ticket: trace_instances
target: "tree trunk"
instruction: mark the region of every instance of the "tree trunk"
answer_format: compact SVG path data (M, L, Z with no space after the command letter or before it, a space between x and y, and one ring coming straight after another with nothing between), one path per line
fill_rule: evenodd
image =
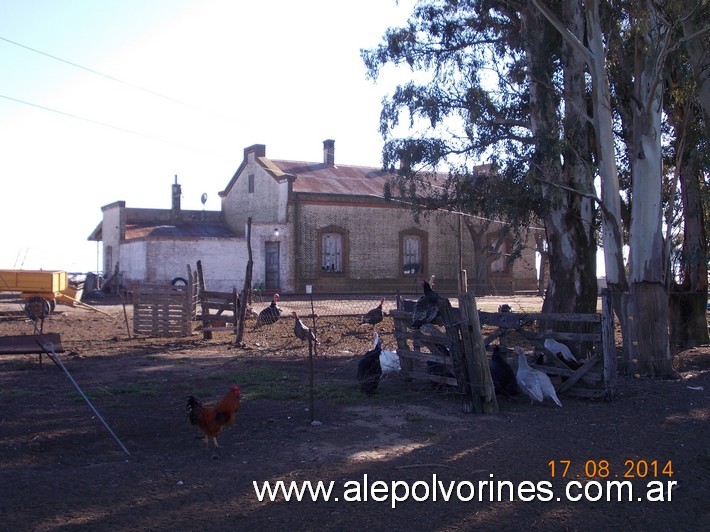
M473 274L473 288L475 293L480 295L489 289L488 284L488 265L486 248L484 239L485 233L485 227L479 227L471 220L465 218L464 223L468 231L473 245L474 255Z
M584 95L583 61L567 48L564 55L565 67L565 137L571 146L562 153L560 148L563 144L559 124L559 99L554 91L552 45L559 41L551 34L555 31L542 13L532 4L523 11L528 47L526 51L530 67L530 110L532 131L536 144L536 150L531 163L531 172L543 181L559 183L565 187L585 193L591 190L591 178L577 154L586 152L586 146L582 147L586 137L582 112L586 110ZM543 196L548 206L544 219L550 257L550 280L543 305L543 312L589 312L596 308L596 246L591 239L591 206L579 195L553 185L543 185ZM581 13L573 7L576 2L567 2L567 15L574 18L573 27L575 32L582 32ZM560 161L564 156L564 167Z
M646 30L637 37L634 64L634 86L633 135L630 159L632 170L632 216L630 234L630 268L631 296L635 310L634 319L628 322L628 326L635 329L632 336L638 343L638 372L652 377L670 377L674 375L671 362L668 332L668 296L664 287L664 272L661 197L662 189L661 160L661 130L662 86L656 66L658 59L664 52L661 48L662 37L651 0L642 0L640 8L644 20L637 20L635 26ZM634 356L627 352L627 357Z
M670 355L668 332L668 294L661 283L639 282L633 282L630 295L632 303L629 314L629 325L632 330L632 337L636 344L636 350L631 352L633 357L628 361L633 373L655 378L670 378L676 376Z
M686 128L683 132L676 126L676 135L690 135L685 142L680 144L685 146L680 169L680 182L683 219L682 283L678 284L673 282L671 286L670 303L671 329L671 342L682 347L691 347L710 343L707 322L708 277L707 258L707 247L704 214L700 185L703 175L696 147L700 140L694 137L692 132L697 132L698 128Z
M614 307L619 314L619 294L626 291L628 287L623 261L622 223L619 180L616 159L615 141L612 125L611 101L605 51L599 11L599 0L590 0L585 3L588 38L588 47L591 58L590 65L592 84L592 101L598 166L601 179L602 205L602 238L607 286L613 294Z
M544 236L539 232L535 232L536 251L540 254L540 266L538 282L538 293L540 296L544 296L548 279L548 274L549 256L547 250L546 242Z

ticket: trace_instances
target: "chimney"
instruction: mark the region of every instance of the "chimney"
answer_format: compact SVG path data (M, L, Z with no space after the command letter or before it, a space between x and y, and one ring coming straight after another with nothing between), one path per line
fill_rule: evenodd
M334 143L335 141L331 139L323 140L323 163L328 166L334 166Z
M175 181L172 187L172 201L171 212L170 217L172 222L180 221L181 217L181 207L180 203L181 199L181 185L178 184L178 178L175 174Z

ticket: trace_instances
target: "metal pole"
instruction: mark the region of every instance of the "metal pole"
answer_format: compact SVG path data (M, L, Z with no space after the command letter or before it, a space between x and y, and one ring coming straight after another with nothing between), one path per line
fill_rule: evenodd
M112 430L87 397L73 378L54 351L53 342L46 342L43 347L52 359L65 373L85 401L97 417L105 427L120 446L125 453L125 454L130 456L130 453Z

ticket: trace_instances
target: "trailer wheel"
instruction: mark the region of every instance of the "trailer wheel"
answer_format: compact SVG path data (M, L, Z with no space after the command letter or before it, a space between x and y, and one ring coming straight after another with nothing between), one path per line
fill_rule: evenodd
M50 314L53 309L49 301L38 296L27 298L25 305L24 310L29 319L34 321L38 320L44 320L45 317Z
M187 280L181 277L176 277L171 281L171 285L176 286L187 286L188 284Z

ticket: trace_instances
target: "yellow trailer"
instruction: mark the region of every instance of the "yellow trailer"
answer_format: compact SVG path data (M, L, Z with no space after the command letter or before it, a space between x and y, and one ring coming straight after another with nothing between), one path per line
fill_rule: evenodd
M68 280L68 275L66 271L37 270L0 270L0 291L20 292L22 299L27 300L34 298L41 298L47 301L53 311L58 300L62 300L69 287Z

